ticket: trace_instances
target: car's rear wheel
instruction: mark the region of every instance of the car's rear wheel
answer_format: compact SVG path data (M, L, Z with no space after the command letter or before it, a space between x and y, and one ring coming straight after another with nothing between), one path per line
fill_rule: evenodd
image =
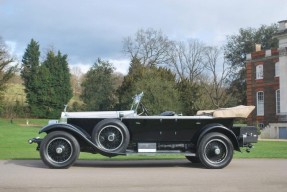
M198 156L201 162L205 167L210 168L217 169L226 167L231 161L233 157L233 145L230 140L226 135L220 133L214 132L213 133L209 133L204 136L200 142L198 148Z
M77 159L79 155L80 151L80 147L78 142L75 138L75 137L70 134L66 132L60 131L56 131L50 133L45 137L41 143L40 148L40 154L41 158L45 165L46 165L51 168L67 168L71 166Z
M92 138L95 144L103 151L109 153L118 153L125 152L126 149L129 143L130 137L130 136L129 132L127 128L120 120L116 119L105 119L100 122L94 127L92 135Z

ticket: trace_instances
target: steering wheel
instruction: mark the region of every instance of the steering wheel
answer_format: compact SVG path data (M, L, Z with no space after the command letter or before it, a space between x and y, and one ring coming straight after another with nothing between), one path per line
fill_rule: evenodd
M139 113L139 116L143 115L148 116L149 114L147 113L149 113L147 109L142 102L141 104L140 102L140 106L142 111L143 112Z

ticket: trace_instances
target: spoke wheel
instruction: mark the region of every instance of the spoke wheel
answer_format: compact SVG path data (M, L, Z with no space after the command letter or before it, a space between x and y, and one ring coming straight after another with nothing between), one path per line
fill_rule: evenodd
M101 121L93 128L92 138L94 142L103 152L107 153L111 153L111 157L115 153L120 153L125 152L126 149L129 143L130 137L129 132L127 128L120 120L116 119L105 119Z
M40 148L40 155L42 160L48 167L53 168L67 168L71 166L77 159L79 155L80 151L80 148L77 140L70 134L66 132L60 131L55 131L57 132L52 132L47 135L43 140L41 143Z
M233 145L228 137L220 133L207 133L202 139L198 147L198 155L201 162L205 167L210 168L217 169L226 167L231 161L233 157Z
M68 161L71 157L73 153L73 147L70 141L65 138L61 137L57 137L53 139L47 144L46 151L47 155L50 160L55 163L64 163Z
M224 142L222 140L218 139L212 139L206 144L205 149L204 155L207 160L211 163L215 164L217 163L221 163L225 159L227 154L229 153L228 148Z

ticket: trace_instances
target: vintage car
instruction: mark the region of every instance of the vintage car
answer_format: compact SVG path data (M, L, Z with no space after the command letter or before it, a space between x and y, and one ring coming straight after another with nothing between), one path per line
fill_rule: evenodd
M156 116L149 116L148 111L141 101L143 94L142 92L134 97L131 109L126 111L84 112L67 112L66 109L62 113L60 123L53 121L39 131L39 135L44 132L48 134L42 140L38 137L29 140L29 143L38 143L37 150L39 150L42 161L50 168L69 168L77 159L80 152L97 153L106 156L111 157L119 155L140 154L180 154L184 156L193 163L201 163L207 168L212 168L216 169L225 167L229 164L233 157L233 150L241 151L240 147L246 147L248 153L252 147L252 143L256 143L258 138L257 129L251 126L241 127L233 126L234 118L246 118L253 110L255 106L241 106L216 110L199 111L196 116L184 116L175 114L174 112L168 111Z

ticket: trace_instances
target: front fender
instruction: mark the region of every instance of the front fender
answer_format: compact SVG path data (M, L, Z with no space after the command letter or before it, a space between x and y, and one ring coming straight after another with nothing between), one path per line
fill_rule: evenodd
M92 147L97 152L105 156L113 156L118 155L122 155L124 154L114 153L108 153L104 151L100 150L100 149L93 141L92 143L91 137L87 132L79 127L74 126L74 125L63 123L56 123L58 124L53 124L45 126L39 131L39 134L46 132L47 134L54 131L65 131L70 133L78 138L83 140Z
M233 144L235 150L240 151L241 151L240 149L238 140L235 134L231 130L220 124L216 123L213 124L209 124L205 126L196 133L193 139L194 143L196 143L198 147L199 143L204 135L210 132L218 132L224 134L230 139Z
M43 133L44 132L48 134L49 133L53 131L56 131L60 129L62 130L71 131L73 133L75 133L82 138L91 140L91 136L84 130L80 128L70 124L62 123L58 123L56 124L52 124L44 126L39 132L39 134Z

